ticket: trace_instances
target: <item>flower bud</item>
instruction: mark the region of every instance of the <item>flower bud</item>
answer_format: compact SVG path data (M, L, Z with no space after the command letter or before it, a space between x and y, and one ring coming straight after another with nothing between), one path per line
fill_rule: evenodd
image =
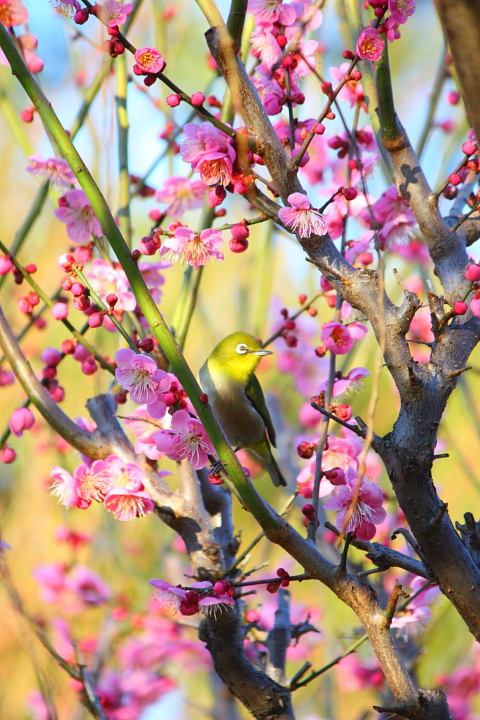
M467 312L468 308L468 306L465 302L461 301L458 301L454 304L453 309L454 313L458 315L463 315Z
M95 312L90 315L88 319L88 323L91 328L95 328L99 327L103 324L104 316L105 312Z
M0 452L0 462L6 464L10 464L15 461L16 457L17 457L15 452L12 448L8 446L4 446Z
M182 99L180 95L178 94L172 94L168 96L167 96L166 100L167 104L171 107L175 107L179 105Z
M345 478L345 473L340 467L336 467L329 470L324 473L325 478L333 485L346 485Z
M476 282L480 281L480 266L475 264L471 264L466 268L465 275L466 279L472 282Z
M205 99L204 93L200 92L196 92L192 94L191 99L192 104L196 107L200 107L204 103Z
M150 337L146 337L146 338L136 343L138 348L146 353L150 353L153 351L154 347L154 342L152 338Z

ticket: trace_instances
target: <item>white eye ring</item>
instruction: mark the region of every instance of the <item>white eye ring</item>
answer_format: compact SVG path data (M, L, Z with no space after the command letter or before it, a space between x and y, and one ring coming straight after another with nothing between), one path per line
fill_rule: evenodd
M236 347L236 352L239 354L244 354L248 352L248 348L245 344L241 343Z

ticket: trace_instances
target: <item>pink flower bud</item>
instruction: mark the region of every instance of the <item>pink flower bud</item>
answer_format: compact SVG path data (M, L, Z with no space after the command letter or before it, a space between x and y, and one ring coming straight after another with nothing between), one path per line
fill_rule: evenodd
M323 292L328 292L332 290L333 290L333 288L331 284L327 281L325 277L321 276L320 281L320 287Z
M259 622L260 618L260 614L258 611L254 610L248 610L245 614L245 619L247 623Z
M15 461L16 457L17 457L15 452L12 448L8 446L4 446L0 452L0 462L6 464L10 464Z
M249 227L242 223L232 225L231 232L232 236L232 240L237 242L241 242L249 237Z
M345 472L341 468L337 467L332 469L325 472L325 477L331 484L336 485L346 485L345 476Z
M75 351L76 346L74 341L70 339L69 339L62 341L61 348L63 353L73 355Z
M222 595L226 593L230 586L230 583L227 581L218 581L214 584L213 588L213 592L217 595Z
M217 207L222 203L226 196L226 189L222 186L217 186L219 187L214 187L209 190L208 195L208 203L211 208Z
M65 396L65 392L63 388L59 386L57 380L51 381L47 387L49 394L54 401L58 403L62 402Z
M247 239L235 241L237 240L232 239L229 243L229 247L231 251L238 254L246 251L249 244Z
M31 313L32 307L28 301L29 300L25 297L20 297L17 301L18 306L21 312L27 313Z
M59 321L67 318L68 314L68 304L61 302L57 302L59 303L55 303L51 309L51 313L54 318Z
M33 264L30 264L26 265L25 269L27 273L32 274L34 274L37 270L37 269L36 265L32 263Z
M157 208L151 208L148 214L151 219L155 222L158 222L162 216L162 212Z
M179 105L182 99L180 95L178 94L172 94L168 96L167 96L166 100L167 104L171 107L175 107Z
M209 483L213 485L219 485L224 484L224 481L220 474L209 474L208 479Z
M86 358L88 359L83 362L82 361L81 368L82 372L87 375L91 375L95 373L97 370L97 366L93 358Z
M459 103L460 99L460 94L457 92L449 92L447 95L447 99L448 103L452 105L456 105Z
M191 99L193 105L197 107L199 107L203 104L205 100L205 95L201 92L196 92L192 94Z
M95 328L100 327L103 323L104 317L104 313L102 312L95 312L90 315L88 319L88 323L91 328Z
M109 293L106 297L107 304L111 307L114 307L118 301L118 296L113 293Z
M309 503L302 506L301 510L302 514L308 519L314 519L315 517L315 509L313 505Z
M24 431L30 429L36 421L31 410L25 407L26 408L19 408L12 413L9 422L9 426L12 433L17 437L21 437Z
M61 353L55 348L51 347L45 349L42 353L40 357L43 363L48 366L56 366L61 361L62 357Z
M336 407L335 412L336 416L340 419L347 422L351 419L352 415L352 409L349 405L345 404L341 404Z
M82 344L78 343L75 348L72 354L73 354L74 359L80 362L84 362L87 358L89 358L91 354Z
M88 20L89 16L89 12L88 8L82 8L78 10L77 10L75 14L73 19L75 23L79 25L83 25Z
M152 338L148 337L137 343L137 347L147 354L152 352L154 348L154 342Z
M474 143L470 141L467 141L462 144L462 150L465 154L469 156L475 153L477 148L476 147L475 143Z
M57 371L55 367L47 366L42 371L42 375L44 379L51 380L55 378L57 374Z
M74 282L72 285L70 290L75 297L79 297L83 294L85 290L85 286L82 283L78 282Z
M472 282L476 282L480 281L480 266L475 264L471 264L466 268L465 275L466 279Z
M33 120L35 108L28 108L26 109L21 111L20 113L20 117L23 122L27 123L31 123Z
M7 255L0 257L0 276L6 275L13 268L13 264L10 257Z
M371 253L369 252L362 252L364 253L360 253L357 257L357 261L363 265L366 266L370 265L373 261L373 257Z
M93 245L92 243L85 246L77 247L74 252L75 259L81 264L85 264L91 260L93 255Z
M449 181L453 186L457 186L458 185L462 182L462 180L461 176L457 173L451 173L449 177Z
M316 134L321 135L323 135L325 131L325 126L321 123L316 123L313 128L313 132Z
M75 263L75 258L70 254L62 254L58 259L58 264L60 268L66 272L70 272L72 269L72 267ZM60 199L58 200L59 204L60 204Z
M346 200L349 201L353 200L357 197L358 193L356 189L352 187L348 187L343 189L342 193Z

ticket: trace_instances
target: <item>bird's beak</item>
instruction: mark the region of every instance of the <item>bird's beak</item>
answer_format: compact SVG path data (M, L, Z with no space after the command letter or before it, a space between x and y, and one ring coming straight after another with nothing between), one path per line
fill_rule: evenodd
M264 356L272 354L274 354L273 352L263 349L255 351L251 351L251 354L258 356Z

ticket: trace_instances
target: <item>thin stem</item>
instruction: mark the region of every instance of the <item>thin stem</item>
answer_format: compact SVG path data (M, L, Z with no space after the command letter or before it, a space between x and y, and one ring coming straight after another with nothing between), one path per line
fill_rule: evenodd
M119 226L127 244L131 249L132 245L132 232L130 208L130 183L128 153L128 147L129 125L127 107L127 92L128 80L125 53L118 57L116 65L116 98L118 129L119 187L119 192L120 206L118 212Z

